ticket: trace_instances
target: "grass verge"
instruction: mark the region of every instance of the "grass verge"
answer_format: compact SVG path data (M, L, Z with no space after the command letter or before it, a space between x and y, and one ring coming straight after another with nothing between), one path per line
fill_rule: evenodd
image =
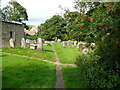
M34 59L28 58L17 56L12 55L2 54L2 88L54 88L56 79L55 76L56 78L56 65L42 61L41 61Z
M3 50L1 51L10 53L14 54L23 55L33 57L44 59L45 59L56 62L55 58L54 53L52 50L52 46L43 46L43 50L45 51L41 52L36 50L29 49L28 47L25 49L23 49L19 46L16 47L12 49L11 49L7 47L3 47Z

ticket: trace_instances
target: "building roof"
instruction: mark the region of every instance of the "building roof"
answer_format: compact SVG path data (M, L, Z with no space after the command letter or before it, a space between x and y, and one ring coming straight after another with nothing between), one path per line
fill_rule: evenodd
M24 23L13 21L0 21L3 22L7 23L16 24L23 25Z
M33 31L24 30L24 32L30 35L35 35L36 33L37 32Z

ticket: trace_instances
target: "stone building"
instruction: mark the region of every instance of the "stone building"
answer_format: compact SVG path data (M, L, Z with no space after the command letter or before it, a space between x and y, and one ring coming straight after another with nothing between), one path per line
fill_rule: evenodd
M24 36L24 25L22 23L14 22L0 21L0 47L9 46L9 40L12 38L14 40L15 46L16 46L20 45L21 41L21 40Z

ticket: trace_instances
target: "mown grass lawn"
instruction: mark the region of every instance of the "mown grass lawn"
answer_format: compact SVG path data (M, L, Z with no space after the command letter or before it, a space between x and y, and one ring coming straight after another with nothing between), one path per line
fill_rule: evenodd
M75 64L76 60L76 57L82 53L79 51L78 50L76 47L76 46L73 48L68 47L68 46L64 48L63 49L61 42L60 44L58 43L53 43L53 45L56 51L59 58L59 62L67 64Z
M6 52L14 54L23 55L33 57L42 58L40 59L45 59L56 62L55 58L54 53L52 50L52 46L43 46L43 50L45 51L41 52L36 50L29 49L28 47L25 49L23 49L19 46L16 47L12 49L11 49L7 47L3 47L3 50L1 51Z
M2 88L53 88L55 87L56 75L56 65L42 61L41 61L34 59L28 58L17 56L5 54L2 54Z
M62 72L64 80L65 88L89 88L89 84L87 80L88 79L86 79L82 76L80 75L79 70L77 66L68 66L70 65L65 66L61 65L62 69Z

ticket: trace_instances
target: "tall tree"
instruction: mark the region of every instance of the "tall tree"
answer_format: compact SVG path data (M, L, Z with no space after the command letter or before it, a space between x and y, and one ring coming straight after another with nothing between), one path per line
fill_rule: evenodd
M10 4L8 5L2 9L2 19L8 21L13 21L11 20L20 22L28 20L28 16L25 8L18 3L17 1L13 0L12 0L8 3Z

